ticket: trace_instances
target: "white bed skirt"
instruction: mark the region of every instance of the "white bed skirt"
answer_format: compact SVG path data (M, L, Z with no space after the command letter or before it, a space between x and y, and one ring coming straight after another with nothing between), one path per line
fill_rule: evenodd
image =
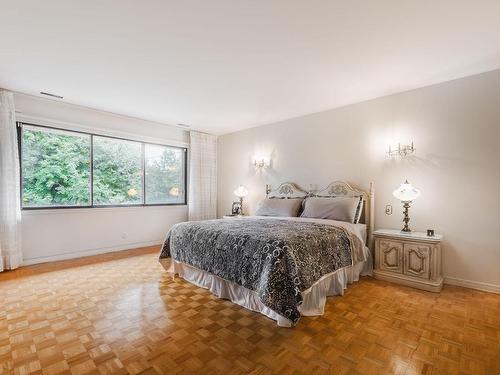
M196 285L207 289L220 298L227 299L250 310L258 312L276 321L279 327L290 327L293 325L290 320L280 315L263 304L259 299L256 292L186 264L174 261L167 260L169 264L162 262L167 271L174 276L178 275L184 279ZM342 295L348 284L358 281L360 276L371 275L372 269L372 258L368 255L368 260L364 262L360 262L352 266L346 267L324 276L310 288L302 293L303 299L303 303L298 308L302 316L316 316L324 314L324 309L327 296Z

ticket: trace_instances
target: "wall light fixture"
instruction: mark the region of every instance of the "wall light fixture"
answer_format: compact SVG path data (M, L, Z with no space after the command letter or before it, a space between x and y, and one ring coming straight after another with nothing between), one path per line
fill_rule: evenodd
M255 157L253 161L253 165L257 168L268 168L270 165L270 160L269 158L261 157Z
M404 157L414 154L416 150L416 149L412 140L411 145L403 145L400 143L398 143L397 147L393 147L389 146L389 148L387 152L388 155L392 157L396 157L398 156L403 158Z

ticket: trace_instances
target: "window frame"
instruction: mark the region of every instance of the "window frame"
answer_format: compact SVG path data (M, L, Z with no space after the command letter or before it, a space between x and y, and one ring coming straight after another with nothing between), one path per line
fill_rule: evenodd
M188 147L175 146L167 144L141 141L128 138L99 134L77 130L73 130L51 126L43 125L22 121L16 121L17 131L18 151L19 157L20 191L20 206L22 211L39 210L84 209L94 208L98 209L103 208L136 207L173 206L183 206L187 205L188 199ZM22 143L22 127L24 125L46 129L58 130L70 133L84 134L90 136L90 176L89 180L90 186L90 205L47 206L35 207L23 207L23 186ZM114 204L104 205L95 205L93 193L94 173L94 154L93 150L94 140L94 136L138 143L141 145L142 189L142 203L134 204L126 204L118 205ZM184 201L177 203L146 203L146 179L145 156L145 150L147 144L180 149L184 151Z

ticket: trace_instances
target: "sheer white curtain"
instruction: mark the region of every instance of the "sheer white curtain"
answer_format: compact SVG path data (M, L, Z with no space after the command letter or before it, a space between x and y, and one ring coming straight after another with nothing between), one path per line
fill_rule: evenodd
M21 236L20 185L17 137L15 115L14 99L12 93L0 88L0 271L7 269L14 269L20 266L22 261Z
M190 133L190 159L189 182L189 220L203 220L216 218L217 212L217 137L213 135L192 131Z

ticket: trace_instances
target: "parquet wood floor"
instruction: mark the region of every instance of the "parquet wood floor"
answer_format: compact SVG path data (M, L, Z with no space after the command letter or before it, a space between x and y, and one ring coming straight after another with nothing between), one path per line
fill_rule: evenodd
M241 374L405 374L500 374L500 296L447 285L439 295L366 278L351 286L343 297L333 297L328 300L325 315L321 317L304 317L294 329L280 328L271 320L226 301L217 299L207 291L181 280L168 277L157 261L158 248L145 248L131 251L28 267L0 274L0 374L194 374Z

